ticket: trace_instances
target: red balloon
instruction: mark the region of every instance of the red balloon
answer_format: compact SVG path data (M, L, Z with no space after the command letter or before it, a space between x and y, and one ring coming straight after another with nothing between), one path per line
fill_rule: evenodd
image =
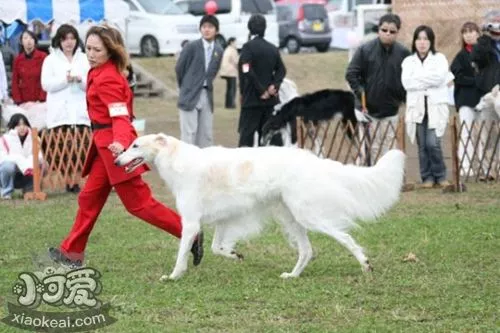
M205 2L205 10L208 15L214 15L216 12L218 8L216 1L212 0Z

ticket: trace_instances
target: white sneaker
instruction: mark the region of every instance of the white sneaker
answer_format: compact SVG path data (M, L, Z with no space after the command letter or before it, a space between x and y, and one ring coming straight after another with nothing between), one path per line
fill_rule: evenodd
M12 200L12 196L10 194L8 195L1 196L1 199L4 200Z

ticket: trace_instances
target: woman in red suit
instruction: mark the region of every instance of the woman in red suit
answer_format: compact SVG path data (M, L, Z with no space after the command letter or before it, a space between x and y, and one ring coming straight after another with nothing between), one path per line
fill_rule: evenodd
M86 183L78 198L79 208L71 232L58 248L49 248L49 255L53 260L71 267L80 267L83 261L86 244L93 227L113 187L127 210L133 215L180 238L182 229L180 216L154 199L148 185L142 180L141 174L149 170L145 166L127 174L124 169L114 165L114 159L130 145L137 136L131 121L133 117L133 94L123 73L128 65L128 57L119 32L109 26L94 26L88 31L86 39L86 52L91 68L88 74L87 85L87 99L88 111L93 130L92 143L82 173L83 178L88 175ZM194 257L194 265L199 265L203 255L203 234L200 232L191 250Z
M20 36L21 51L19 54L14 60L12 72L12 81L11 85L12 91L12 99L17 105L26 103L27 102L44 102L46 99L46 92L42 89L41 82L41 77L42 65L47 55L46 53L37 49L37 38L33 32L26 30Z

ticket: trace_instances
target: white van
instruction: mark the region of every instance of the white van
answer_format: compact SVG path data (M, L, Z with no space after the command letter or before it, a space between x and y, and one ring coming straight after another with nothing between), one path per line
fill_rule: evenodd
M192 15L187 13L178 6L171 0L164 1L154 0L123 0L130 6L130 14L127 19L126 30L126 42L129 52L134 55L139 54L143 56L150 57L168 54L176 54L181 48L181 43L185 40L192 40L201 37L198 29L199 19Z
M217 4L217 10L216 15L220 23L220 34L218 37L219 42L224 46L226 40L232 37L236 37L238 49L248 41L248 33L247 23L252 14L262 14L266 19L267 26L265 35L265 39L279 48L279 27L276 14L276 8L273 0L214 0ZM205 13L205 0L174 0L177 5L184 11L189 13L200 19Z

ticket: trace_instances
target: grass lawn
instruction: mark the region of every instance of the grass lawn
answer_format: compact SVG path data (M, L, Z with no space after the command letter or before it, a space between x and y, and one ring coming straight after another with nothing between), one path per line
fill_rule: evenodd
M245 261L236 262L213 255L209 252L212 233L211 228L206 228L206 257L198 268L190 267L186 276L175 282L159 282L159 276L170 273L174 264L178 241L128 214L113 193L92 233L87 251L87 265L101 271L103 288L100 299L112 305L111 313L118 321L100 332L399 332L498 332L500 325L500 266L498 262L500 251L500 184L469 184L467 192L460 194L443 194L437 190L421 190L403 193L400 202L386 215L378 221L352 233L365 250L376 271L368 274L362 272L356 260L334 240L319 234L310 234L316 256L298 280L280 280L280 273L291 270L296 260L295 253L287 244L279 229L272 224L262 236L240 244L238 248L245 256ZM4 305L20 272L33 270L31 257L60 242L70 229L77 206L75 195L49 195L47 202L0 202L0 304ZM346 53L296 55L285 57L291 78L297 82L302 92L333 86L343 89L343 70L346 64ZM136 99L137 116L147 118L147 132L163 131L175 136L179 134L177 113L174 100ZM221 108L223 89L222 81L218 80L216 88L215 136L217 145L235 146L238 112ZM155 73L168 84L172 79L173 58L140 59L141 64ZM175 206L172 197L158 178L155 171L144 177L151 185L156 197L171 206ZM0 332L21 332L0 323ZM417 260L404 261L411 252ZM6 316L6 309L1 307L0 318Z

